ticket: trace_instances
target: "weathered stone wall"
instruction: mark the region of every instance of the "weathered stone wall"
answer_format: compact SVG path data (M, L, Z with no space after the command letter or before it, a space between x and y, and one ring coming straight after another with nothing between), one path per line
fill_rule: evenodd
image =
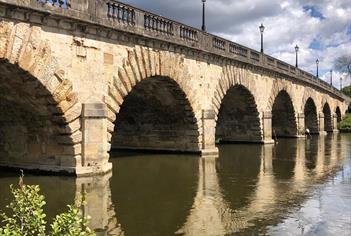
M228 58L212 52L200 51L167 41L164 37L160 40L113 30L103 34L101 27L87 23L79 25L73 19L67 20L58 16L46 16L31 14L28 21L27 10L19 9L7 10L0 5L0 103L9 114L0 113L0 130L2 134L0 144L0 164L59 171L63 170L83 174L108 171L111 167L108 163L108 150L115 147L193 151L216 154L215 139L216 135L224 140L235 141L257 141L268 143L272 141L272 125L289 131L278 131L278 135L289 136L304 135L305 126L310 126L306 120L305 108L308 98L314 102L320 132L327 126L329 131L336 129L334 116L338 107L342 117L348 106L345 101L323 89L288 76L275 68ZM330 119L325 119L323 108L326 103L330 106ZM285 95L284 99L277 98L283 90ZM240 90L232 90L236 86L241 86ZM290 115L283 116L284 112Z
M0 23L0 102L2 107L0 115L0 127L2 135L1 140L1 156L0 161L2 165L7 165L31 168L75 172L77 163L75 158L80 155L79 148L79 140L70 135L79 131L79 122L74 122L78 116L74 112L74 108L77 101L77 96L72 90L72 83L64 78L64 72L58 68L57 61L53 56L48 43L41 38L41 29L24 23L19 23L3 20Z

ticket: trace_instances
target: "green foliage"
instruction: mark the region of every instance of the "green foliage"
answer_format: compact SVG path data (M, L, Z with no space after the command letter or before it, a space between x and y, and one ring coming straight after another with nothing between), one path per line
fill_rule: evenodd
M346 73L350 75L351 73L351 55L342 55L335 60L334 64L334 68L338 71L342 73Z
M25 185L20 188L16 189L11 184L11 191L15 199L7 207L13 212L13 216L8 216L2 213L0 217L5 225L4 229L0 229L0 235L19 235L23 236L36 235L45 235L45 227L46 223L45 218L46 216L43 211L42 207L46 204L43 196L39 194L39 186L27 186Z
M56 216L54 221L51 225L52 231L52 236L59 236L63 235L68 236L91 236L96 235L86 226L88 222L87 218L81 216L80 212L78 207L68 205L69 210L65 213L61 213L61 214Z
M23 178L20 177L20 188L15 188L11 185L11 191L14 198L12 202L7 207L11 212L10 216L3 213L0 214L0 221L5 225L0 230L0 236L46 236L44 235L60 236L64 235L71 236L91 236L96 235L87 227L88 221L87 217L82 216L79 209L84 204L82 200L78 204L68 206L68 211L60 214L55 217L53 222L51 225L51 233L46 234L46 225L47 223L45 219L46 216L43 210L43 206L46 204L43 196L39 194L40 189L39 186L22 185Z
M347 114L347 115L338 125L339 130L342 132L351 132L351 114Z
M348 96L351 97L351 86L346 86L348 87L344 87L342 90L343 93Z

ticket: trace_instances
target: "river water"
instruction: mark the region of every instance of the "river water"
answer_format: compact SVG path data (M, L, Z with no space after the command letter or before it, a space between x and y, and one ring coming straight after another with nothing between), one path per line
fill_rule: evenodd
M49 218L65 210L65 205L73 203L74 198L85 192L88 204L82 208L83 214L91 216L90 227L95 229L98 235L166 236L171 235L335 235L351 235L351 135L341 134L303 140L281 139L276 146L248 145L219 145L219 158L208 158L204 159L191 155L179 155L118 153L112 154L113 173L96 178L81 178L25 175L25 184L39 184L47 202L45 210ZM10 200L9 185L18 183L18 178L15 173L0 171L0 209L4 209Z

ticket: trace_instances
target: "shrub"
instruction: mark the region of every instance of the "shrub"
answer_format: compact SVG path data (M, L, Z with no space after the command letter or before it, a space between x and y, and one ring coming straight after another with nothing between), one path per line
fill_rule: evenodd
M60 235L75 236L89 236L96 235L87 227L88 221L87 217L82 216L79 209L82 203L84 204L83 199L74 205L68 205L68 211L64 213L60 214L55 217L51 226L51 232L47 234L46 231L46 216L43 210L43 207L46 203L43 195L39 194L40 190L39 186L33 185L23 185L23 176L21 176L19 187L15 189L11 184L10 188L14 199L9 205L5 206L10 210L11 214L7 216L4 212L0 214L0 221L5 225L0 230L0 236L42 236L49 235L56 236Z

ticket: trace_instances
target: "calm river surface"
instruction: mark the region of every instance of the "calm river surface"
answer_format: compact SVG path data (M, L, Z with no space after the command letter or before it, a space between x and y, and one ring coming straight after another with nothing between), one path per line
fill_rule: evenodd
M96 178L81 178L25 175L26 184L39 184L47 200L46 211L49 218L64 210L66 205L72 203L75 197L84 191L87 197L88 204L82 209L84 213L91 216L91 226L101 235L163 236L172 235L318 235L350 235L351 231L351 135L342 134L304 140L280 140L277 146L245 145L224 145L219 147L220 153L219 158L202 159L189 155L174 155L117 153L111 160L114 166L113 172L109 175ZM0 171L0 210L10 201L9 185L17 183L18 179L15 173Z

